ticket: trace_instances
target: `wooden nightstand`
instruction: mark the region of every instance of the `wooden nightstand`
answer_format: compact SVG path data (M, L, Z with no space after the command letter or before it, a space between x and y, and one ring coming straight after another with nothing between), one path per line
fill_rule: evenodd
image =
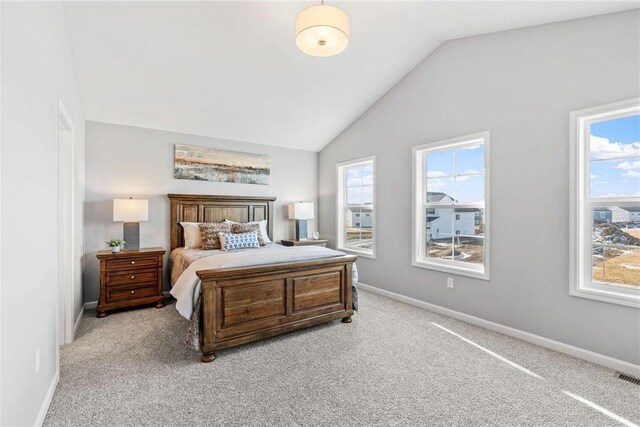
M303 246L314 245L319 246L326 247L328 240L324 240L320 239L316 240L311 239L302 241L298 240L281 240L281 244L284 246Z
M163 284L163 256L166 251L162 248L147 248L138 250L129 250L118 253L113 253L109 250L102 250L97 252L97 257L100 261L100 297L97 308L97 317L101 318L107 315L106 311L121 308L155 303L157 308L164 307Z

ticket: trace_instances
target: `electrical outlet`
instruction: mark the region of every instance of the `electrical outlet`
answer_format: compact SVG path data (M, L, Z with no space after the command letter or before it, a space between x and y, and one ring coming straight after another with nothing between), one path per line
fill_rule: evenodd
M37 348L35 356L35 365L36 363L35 370L36 374L39 372L40 368L40 348Z
M454 279L452 277L448 277L447 280L447 287L450 288L454 288Z

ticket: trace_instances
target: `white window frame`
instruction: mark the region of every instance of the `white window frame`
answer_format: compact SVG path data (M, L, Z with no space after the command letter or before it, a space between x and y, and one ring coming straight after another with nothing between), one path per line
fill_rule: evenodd
M588 147L590 124L606 120L610 120L640 113L640 97L628 100L572 112L570 116L570 183L571 187L570 218L570 295L633 307L640 308L640 289L631 287L602 284L592 281L592 207L622 206L638 202L633 198L605 198L601 199L589 197L590 159Z
M451 139L429 143L413 147L413 199L412 222L412 266L485 280L490 280L490 132L486 131ZM449 203L445 207L462 208L484 208L484 263L481 267L473 264L464 265L465 263L440 259L427 258L425 254L426 250L426 217L424 213L426 192L424 186L424 152L429 151L442 151L477 144L481 141L484 145L484 203ZM433 206L433 202L428 205Z
M341 251L354 254L364 258L376 259L377 235L376 223L377 221L377 205L376 201L377 185L377 176L376 155L342 162L336 164L336 248ZM372 163L373 171L373 191L372 198L373 202L372 213L373 246L371 252L346 247L345 236L345 224L344 211L347 206L346 201L346 194L345 175L347 167L357 166L366 163ZM368 208L372 207L368 205L358 205L359 207Z

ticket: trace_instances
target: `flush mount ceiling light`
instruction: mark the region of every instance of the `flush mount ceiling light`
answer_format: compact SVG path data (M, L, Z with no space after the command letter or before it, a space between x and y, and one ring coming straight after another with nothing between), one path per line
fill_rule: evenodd
M336 7L324 5L324 1L323 4L309 7L301 11L297 17L296 22L296 44L302 51L309 55L323 57L336 55L341 52L347 47L349 34L349 24L347 14L340 9Z

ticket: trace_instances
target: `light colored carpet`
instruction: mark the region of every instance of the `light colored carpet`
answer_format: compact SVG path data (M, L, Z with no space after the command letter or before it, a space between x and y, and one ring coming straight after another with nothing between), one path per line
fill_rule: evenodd
M200 364L199 355L182 344L188 324L170 305L162 309L149 308L116 313L102 319L94 318L95 312L85 313L75 343L62 347L61 378L44 425L441 425L517 425L598 426L623 424L563 392L569 391L631 422L640 423L640 387L616 378L613 371L565 355L377 295L361 291L360 310L351 324L333 323L219 352L214 363ZM461 336L504 358L500 359L464 340ZM539 377L531 375L506 361L517 364ZM460 335L454 336L434 323Z

